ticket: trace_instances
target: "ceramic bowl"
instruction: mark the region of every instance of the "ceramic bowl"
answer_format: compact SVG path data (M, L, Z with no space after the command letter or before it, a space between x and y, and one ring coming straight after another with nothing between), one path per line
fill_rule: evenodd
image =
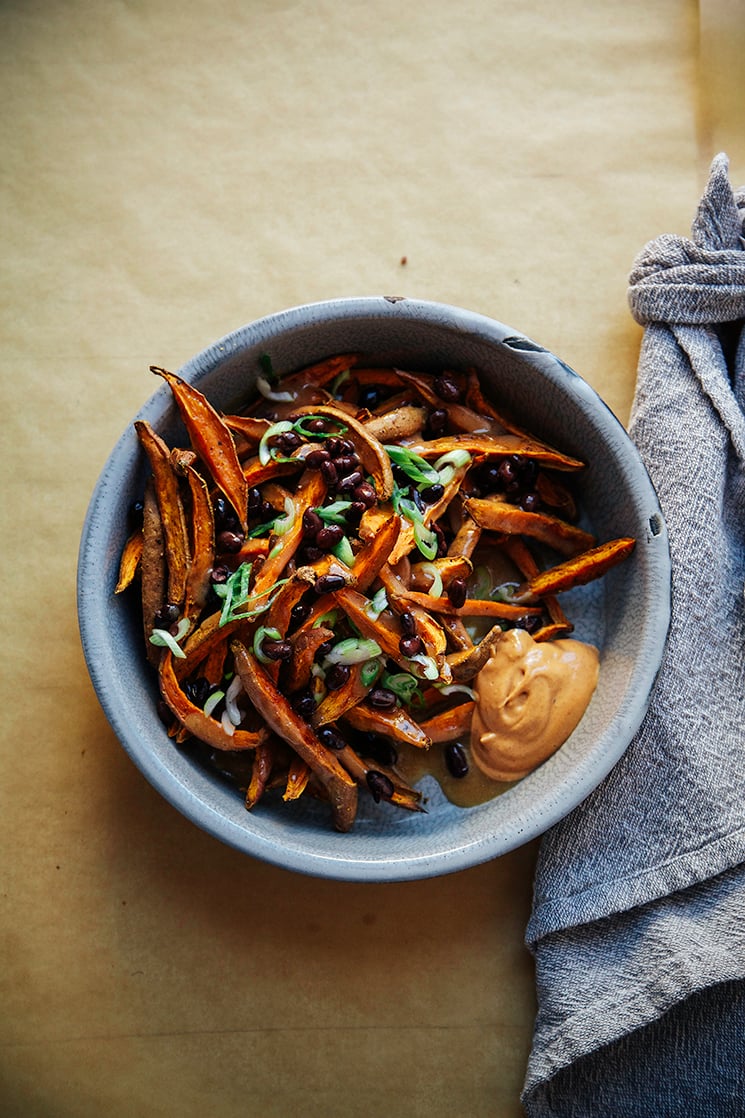
M96 485L84 525L78 567L79 625L90 676L111 726L135 764L167 801L205 831L251 856L302 873L343 880L375 882L424 878L464 869L497 857L544 832L581 802L620 759L643 718L661 660L669 621L670 567L667 534L657 498L641 460L623 428L592 388L562 361L515 330L474 312L412 299L369 297L335 300L286 310L241 327L204 350L178 371L223 411L233 411L252 394L261 354L270 353L275 369L289 372L336 352L360 351L372 362L422 370L478 368L487 391L535 434L590 463L580 480L579 497L589 528L600 540L632 535L638 542L633 556L600 581L570 592L563 603L576 625L575 637L595 643L601 651L600 681L586 714L565 745L529 776L487 803L469 809L452 806L429 776L424 782L428 813L411 814L363 796L359 816L350 834L334 832L325 804L263 804L247 813L240 794L173 744L157 714L157 682L145 659L135 596L113 594L131 501L141 496L146 470L131 423L115 446ZM169 441L183 432L168 387L158 387L139 414Z

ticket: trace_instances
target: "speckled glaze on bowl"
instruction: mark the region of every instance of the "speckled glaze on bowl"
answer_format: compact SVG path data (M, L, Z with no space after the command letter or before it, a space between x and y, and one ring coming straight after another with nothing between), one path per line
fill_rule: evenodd
M248 814L239 793L202 768L168 738L156 712L157 684L144 656L140 620L132 596L113 596L130 503L141 495L146 469L131 423L117 443L97 482L83 528L78 571L78 609L82 642L92 681L112 728L142 773L173 806L210 834L252 856L303 873L342 880L374 882L424 878L464 869L494 858L539 835L579 804L599 783L623 754L645 713L664 648L670 612L670 562L665 524L649 477L625 430L588 384L560 360L510 327L463 309L410 299L366 297L330 301L294 308L243 326L194 357L178 372L205 393L219 409L233 410L252 393L260 355L270 353L275 368L288 372L337 352L361 351L371 362L415 369L478 368L487 390L538 436L589 462L578 491L589 528L601 539L633 535L638 541L633 557L599 582L564 595L563 603L576 625L575 636L600 645L601 665L598 687L582 722L563 747L532 774L489 803L464 810L450 805L430 778L422 786L428 796L427 813L412 815L362 795L358 820L350 834L335 833L325 804L261 804ZM182 428L168 388L160 387L138 413L168 440L182 438Z

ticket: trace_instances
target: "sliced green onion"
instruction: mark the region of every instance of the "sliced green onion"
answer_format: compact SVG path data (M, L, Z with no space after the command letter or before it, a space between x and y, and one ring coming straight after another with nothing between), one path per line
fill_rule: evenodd
M243 690L240 676L236 676L232 681L225 694L225 709L229 719L234 726L239 726L242 720L242 714L237 705L236 700Z
M278 518L275 518L267 522L259 525L250 531L249 532L247 538L257 538L269 532L273 531Z
M227 711L223 711L221 721L222 727L226 734L231 737L234 735L236 728L229 717Z
M422 572L431 575L433 581L427 592L431 597L442 597L444 592L443 582L440 570L434 563L429 562L421 565Z
M491 590L491 577L488 569L484 566L478 566L474 573L475 577L469 597L476 599L483 600L489 598Z
M418 692L419 686L418 680L414 676L407 672L402 672L393 674L384 674L382 682L382 686L390 690L400 699L408 704L412 701L414 694Z
M439 670L436 661L431 657L424 654L418 654L410 658L412 661L417 663L422 667L424 676L426 679L431 681L439 678Z
M434 532L422 524L414 523L414 535L419 551L424 555L426 559L433 560L437 557L438 543L437 538Z
M348 368L338 374L334 380L331 387L331 395L335 397L339 390L350 378L351 374L351 370Z
M269 440L275 436L281 434L291 431L294 425L288 420L284 420L273 424L265 431L260 441L258 449L258 457L262 465L267 465L274 456L272 452L273 448L269 446Z
M442 486L445 487L450 483L455 475L455 469L452 465L446 464L439 472L439 481Z
M149 638L153 645L161 647L168 647L174 656L180 659L187 656L179 646L174 636L167 630L155 628Z
M393 463L415 482L429 485L439 482L437 471L422 457L406 448L394 445L384 445L384 449Z
M382 650L375 640L362 638L347 638L334 646L330 651L325 659L326 663L352 665L366 661L381 654Z
M332 437L334 434L343 435L347 433L347 427L343 424L332 418L320 415L314 415L310 414L302 417L289 427L302 436L311 439L326 439ZM305 424L308 422L321 419L325 423L333 423L337 430L334 432L323 431L321 432L313 431L306 429Z
M285 510L285 514L276 520L275 519L273 531L276 536L283 536L292 528L295 522L297 512L295 504L291 496L286 496L284 502Z
M364 687L370 687L376 680L382 669L382 665L379 658L367 660L363 665L360 672L360 681Z
M288 391L278 391L274 390L269 382L264 376L258 375L256 381L256 386L261 395L266 399L275 402L293 402L296 398L296 394Z
M434 470L439 473L445 466L450 465L457 469L470 463L471 461L471 454L464 449L455 449L441 456L434 464Z
M353 502L344 500L339 500L322 507L318 507L314 510L325 523L345 524L345 515Z
M260 355L258 360L264 377L269 384L276 385L279 381L279 376L274 370L271 358L269 354L265 353Z
M442 695L446 696L450 696L457 693L465 693L470 699L475 700L476 696L475 691L464 684L451 684L449 685L435 685Z
M399 509L399 513L408 519L411 523L422 525L424 524L424 517L422 512L413 501L407 498L400 498L398 503Z
M351 544L347 536L343 536L340 542L331 550L335 557L348 567L353 567L355 562L355 555L352 549Z
M500 585L490 592L487 589L486 597L490 596L493 600L506 603L512 602L515 594L519 589L519 584L515 582L507 582Z
M333 629L339 617L339 612L337 608L332 608L332 609L322 614L313 624L312 628L317 628L323 626Z
M224 584L215 584L215 590L219 585L218 595L224 599L219 625L221 627L233 618L235 610L245 603L248 598L248 593L252 566L252 562L244 562L229 577Z
M267 664L271 662L271 659L265 655L261 647L265 638L278 641L282 639L280 632L275 628L271 627L259 626L254 634L253 643L253 650L256 657L262 664Z
M367 615L372 621L377 620L381 613L388 608L388 601L385 587L381 587L364 608Z
M204 705L204 713L209 716L210 716L225 696L225 692L221 690L216 690L210 694Z

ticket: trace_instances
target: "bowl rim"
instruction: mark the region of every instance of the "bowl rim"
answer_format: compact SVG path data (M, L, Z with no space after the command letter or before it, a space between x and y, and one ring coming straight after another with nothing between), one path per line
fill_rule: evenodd
M239 326L191 357L178 370L178 374L195 385L249 344L266 343L292 329L362 318L394 322L403 318L445 326L489 342L500 342L520 351L521 358L567 389L567 393L593 408L593 419L603 433L633 464L648 507L647 551L658 591L650 617L645 617L644 660L637 667L634 689L614 721L616 733L572 779L570 797L545 791L523 821L508 834L481 835L478 839L427 856L363 858L344 856L344 836L340 836L338 856L308 852L231 822L198 796L138 740L124 696L111 686L110 670L116 665L112 650L106 647L105 615L107 594L96 584L95 574L105 542L97 528L99 510L105 506L111 474L132 455L132 419L110 452L95 484L82 526L77 569L78 626L86 664L99 702L120 744L151 785L178 811L215 838L247 854L280 867L308 875L352 882L386 882L412 880L455 872L489 861L539 836L579 805L603 780L625 752L646 713L663 656L671 615L671 560L665 522L654 487L638 451L622 424L594 389L570 366L526 335L486 315L444 303L398 296L352 296L296 305ZM134 418L152 419L162 414L169 397L166 385L154 390Z

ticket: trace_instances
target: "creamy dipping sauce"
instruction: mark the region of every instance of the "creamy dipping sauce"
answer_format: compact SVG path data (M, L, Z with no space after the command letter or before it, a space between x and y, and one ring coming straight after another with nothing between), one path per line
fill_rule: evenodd
M490 780L514 782L524 777L550 756L565 742L582 718L596 686L599 669L599 653L593 646L570 638L537 643L524 629L513 629L506 632L493 648L491 656L475 681L477 705L473 716L470 753L476 765Z

